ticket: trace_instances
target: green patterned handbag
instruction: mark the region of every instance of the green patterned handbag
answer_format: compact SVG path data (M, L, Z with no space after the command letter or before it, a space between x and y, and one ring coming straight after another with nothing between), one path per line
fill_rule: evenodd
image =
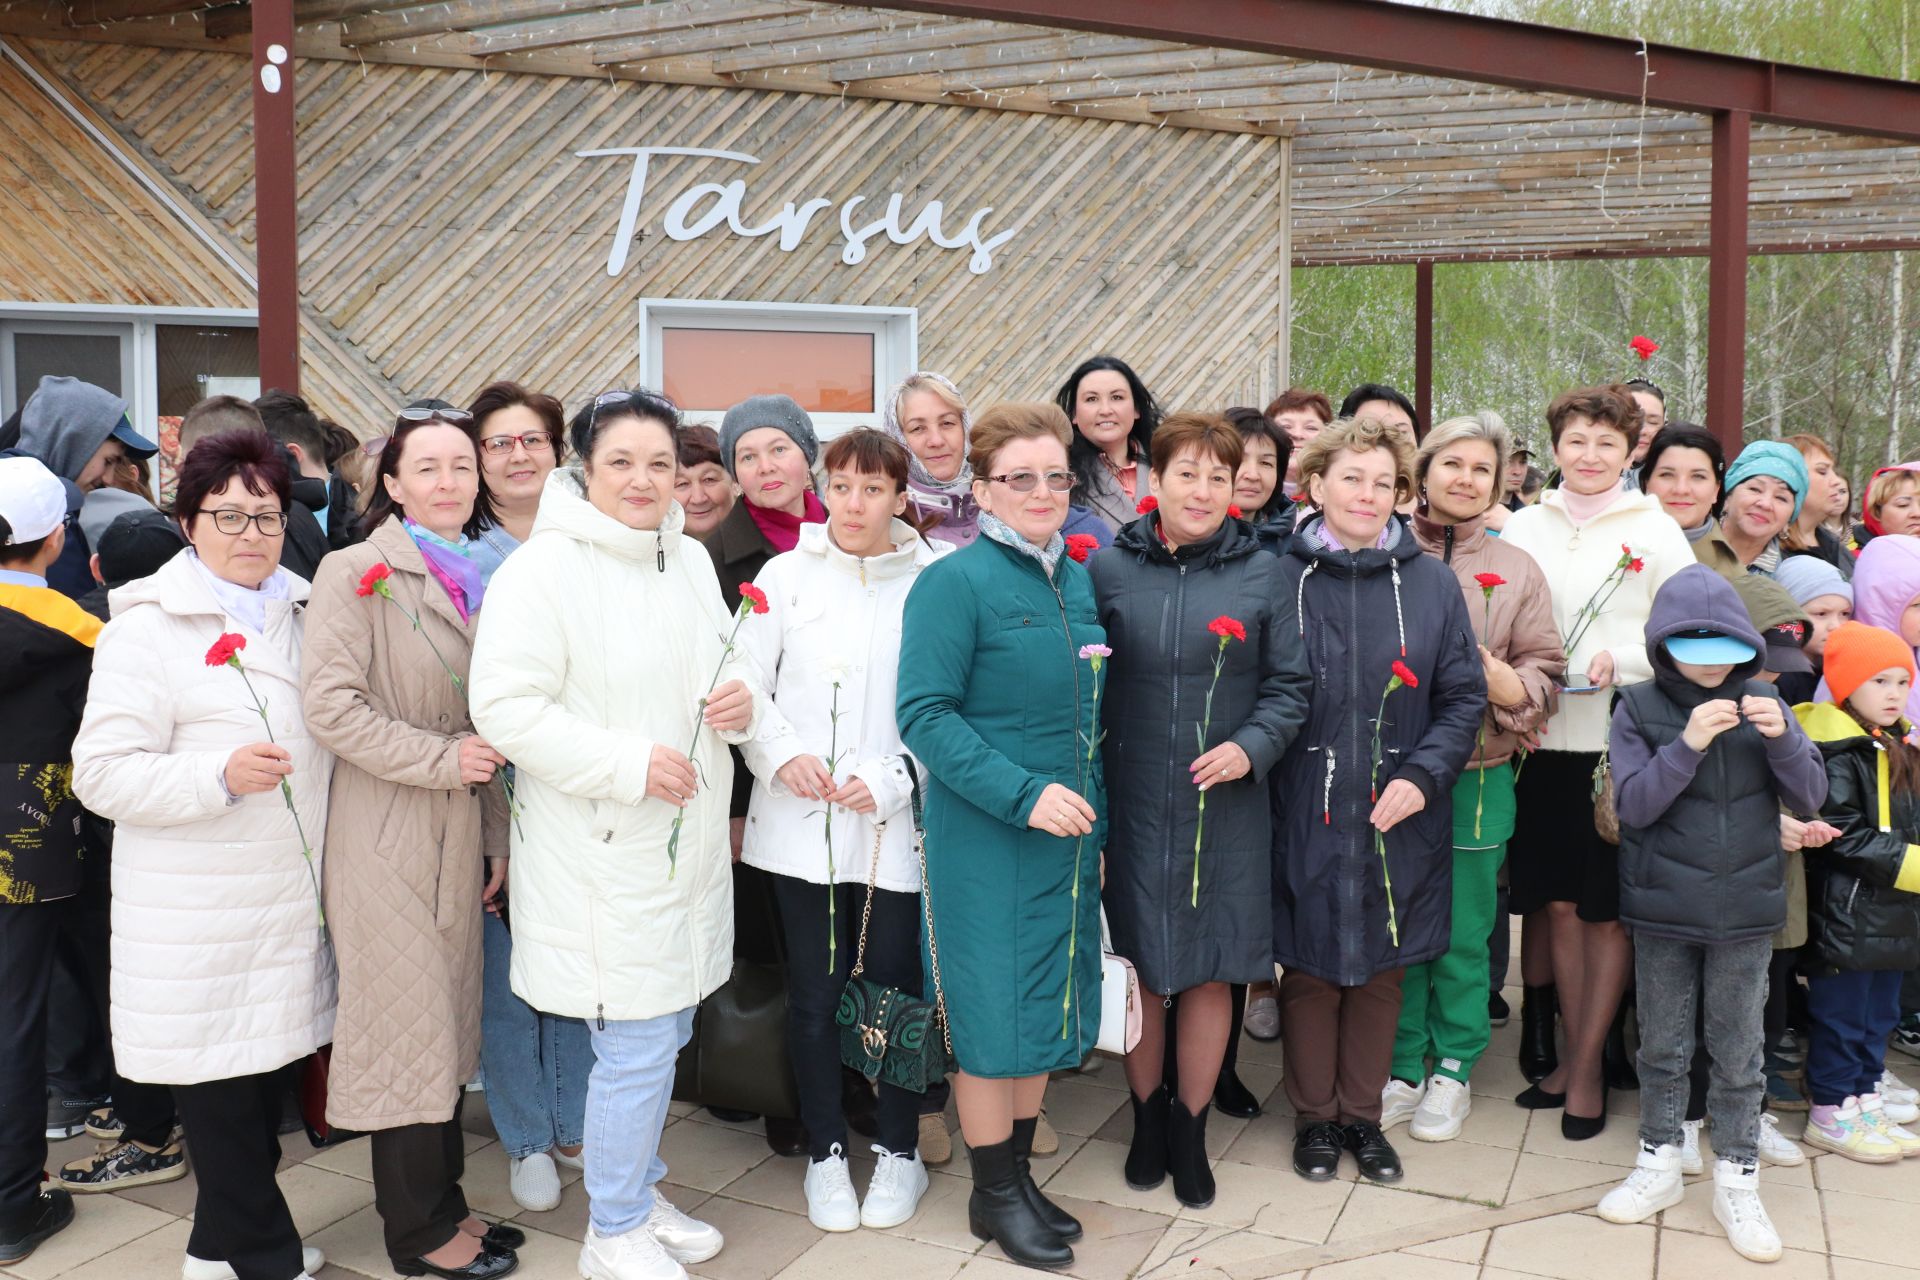
M939 1083L954 1066L950 1031L939 970L927 882L921 797L917 773L909 757L906 765L912 782L911 803L915 849L920 863L923 911L935 993L933 1004L906 992L862 977L865 949L885 825L877 822L855 964L836 1011L842 1062L871 1081L879 1081L912 1092L924 1092L930 1085Z

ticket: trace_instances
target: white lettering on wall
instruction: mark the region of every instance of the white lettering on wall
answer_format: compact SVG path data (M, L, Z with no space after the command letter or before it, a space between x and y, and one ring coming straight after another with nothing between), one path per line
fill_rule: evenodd
M704 182L688 187L668 205L661 225L667 237L680 242L695 239L724 226L734 235L753 239L777 233L780 250L790 252L799 246L816 215L832 206L832 200L818 196L797 204L790 202L760 225L749 225L742 214L748 191L745 179L734 179L724 183ZM854 196L842 203L838 220L845 243L840 260L854 266L865 259L867 241L883 233L892 243L906 247L923 237L941 249L970 249L969 271L981 275L991 268L993 251L1013 239L1013 230L985 236L983 224L992 207L976 209L955 236L945 233L945 208L940 200L932 200L909 222L904 222L904 196L899 192L891 193L881 216L856 227L853 216L866 197ZM637 147L586 150L575 153L580 158L631 156L632 166L615 238L607 260L607 275L616 277L625 269L646 187L649 162L653 156L703 157L747 164L760 164L756 156L723 150L679 147Z

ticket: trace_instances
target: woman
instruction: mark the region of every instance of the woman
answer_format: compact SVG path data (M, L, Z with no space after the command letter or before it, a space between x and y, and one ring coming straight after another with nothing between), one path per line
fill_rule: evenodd
M1144 994L1140 1043L1125 1057L1135 1125L1124 1176L1134 1190L1153 1189L1171 1170L1176 1198L1189 1207L1205 1208L1215 1196L1205 1145L1205 1121L1230 1036L1238 1030L1228 986L1272 977L1269 802L1264 782L1305 719L1309 679L1290 598L1279 590L1279 559L1265 554L1247 524L1228 517L1242 460L1242 438L1221 416L1179 412L1164 419L1154 437L1151 481L1159 507L1126 526L1091 565L1100 622L1114 648L1102 717L1108 796L1117 797L1106 840L1102 897L1116 953L1134 962ZM1180 1003L1176 1060L1177 1096L1170 1093L1166 1068L1168 1007L1176 994ZM1213 629L1223 617L1238 623L1245 638L1228 639Z
M1798 518L1809 489L1807 465L1798 450L1778 441L1764 440L1747 444L1727 470L1721 525L1727 541L1746 571L1771 576L1782 555L1782 537Z
M1292 386L1266 407L1264 416L1290 441L1291 449L1280 494L1290 502L1297 502L1302 492L1298 475L1298 460L1303 447L1333 420L1334 414L1330 400L1324 393Z
M1092 1049L1097 1032L1099 987L1098 858L1105 826L1094 713L1097 670L1083 651L1104 641L1087 572L1067 555L1061 534L1073 478L1067 456L1071 429L1056 405L1011 403L997 406L974 423L970 453L981 538L923 570L904 608L897 710L901 738L927 771L926 842L932 935L927 946L937 953L959 1069L950 1077L973 1167L969 1228L1022 1265L1057 1268L1071 1263L1080 1224L1039 1193L1027 1166L1049 1072L1077 1066Z
M1487 987L1490 932L1508 922L1497 910L1498 878L1515 821L1512 758L1548 711L1566 664L1549 603L1549 586L1529 555L1488 534L1484 517L1501 509L1510 438L1499 416L1487 412L1446 421L1429 433L1416 457L1414 484L1419 505L1411 525L1420 548L1452 569L1467 608L1487 686L1488 702L1473 756L1452 791L1452 924L1444 955L1406 970L1392 1072L1383 1099L1383 1129L1407 1119L1417 1141L1446 1141L1457 1137L1471 1108L1470 1076L1492 1035Z
M130 1079L171 1086L199 1185L183 1275L190 1280L289 1280L321 1270L320 1251L305 1249L275 1178L285 1068L334 1038L336 978L319 902L332 759L301 719L299 688L306 583L278 566L291 490L285 456L262 432L233 430L202 439L177 473L176 512L192 550L114 593L114 619L97 638L85 715L73 749L73 790L89 811L114 822L111 1023L115 1068ZM229 633L245 640L236 669L207 663L210 647Z
M1848 545L1852 535L1852 503L1853 495L1850 483L1844 475L1836 472L1834 507L1823 527L1837 539L1842 547L1850 553L1855 549Z
M1069 456L1074 479L1073 502L1091 512L1111 534L1135 517L1140 503L1152 493L1146 471L1152 434L1160 418L1159 408L1140 377L1119 358L1103 355L1087 359L1072 372L1056 393L1055 402L1070 421L1073 433Z
M1246 407L1228 408L1224 415L1237 431L1242 439L1242 457L1234 478L1233 500L1264 550L1279 555L1291 533L1298 513L1295 505L1282 491L1283 477L1289 474L1295 447L1288 433L1259 411Z
M683 425L678 441L679 471L675 486L675 498L681 504L685 517L687 534L695 538L703 538L717 528L734 508L738 494L731 477L723 463L718 436L711 427L697 424Z
M1735 583L1747 573L1745 567L1723 533L1715 514L1720 506L1726 470L1723 448L1717 436L1694 424L1677 421L1665 426L1649 447L1638 472L1640 490L1654 497L1685 535L1697 560Z
M1567 684L1516 784L1517 823L1510 849L1511 910L1528 919L1528 931L1548 930L1554 989L1529 988L1523 1017L1551 1024L1546 1002L1556 999L1566 1031L1567 1053L1556 1061L1535 1063L1548 1073L1516 1101L1528 1108L1565 1107L1561 1130L1572 1141L1596 1136L1607 1120L1601 1056L1630 975L1631 946L1618 921L1618 847L1603 840L1584 816L1593 806L1594 778L1608 739L1610 688L1652 678L1643 635L1653 595L1667 578L1696 559L1684 534L1651 495L1626 490L1622 479L1641 430L1641 410L1625 387L1616 384L1565 391L1547 409L1549 436L1562 484L1510 519L1502 539L1533 557L1550 583L1555 624L1567 651Z
M491 589L496 606L475 650L472 687L476 724L516 763L517 818L511 874L514 991L536 1009L587 1020L595 1057L586 1093L585 1167L590 1219L578 1265L587 1280L670 1275L721 1250L721 1232L678 1211L658 1189L667 1169L658 1154L678 1052L690 1037L695 1007L727 979L733 959L726 811L732 768L721 738L741 742L751 732L754 696L741 677L751 665L725 638L756 621L728 615L705 550L683 534L683 516L675 500L677 411L657 394L610 392L575 415L569 429L580 463L550 474L533 537L499 572Z
M1338 420L1307 445L1299 467L1307 499L1317 511L1296 532L1282 565L1281 590L1299 603L1297 625L1316 682L1307 721L1282 761L1274 787L1274 961L1284 967L1279 993L1287 1054L1286 1090L1296 1112L1295 1172L1317 1182L1337 1175L1342 1149L1353 1151L1363 1177L1389 1183L1404 1176L1398 1157L1381 1129L1381 1100L1391 1066L1403 968L1433 960L1448 950L1450 789L1472 752L1488 693L1465 604L1452 572L1422 550L1393 509L1413 496L1411 435L1380 419Z
M1865 489L1861 506L1862 520L1854 528L1854 551L1856 555L1875 538L1885 534L1920 535L1920 462L1907 462L1877 469L1871 476Z
M1811 434L1795 434L1784 441L1801 453L1809 475L1809 487L1799 515L1788 529L1782 542L1785 556L1814 555L1839 568L1844 578L1852 572L1852 557L1847 552L1844 539L1828 527L1837 514L1843 516L1847 505L1846 485L1831 447L1819 437Z
M316 738L339 758L331 799L326 890L340 977L340 1002L326 1106L330 1125L371 1133L375 1196L389 1257L402 1274L492 1278L512 1272L524 1233L505 1225L489 1226L470 1212L460 1187L465 1155L458 1117L465 1087L479 1068L483 906L505 878L507 812L502 790L491 782L503 759L472 727L463 688L487 578L472 548L488 510L472 416L440 401L403 410L380 459L364 542L333 554L321 565L310 610L303 711ZM388 598L362 586L377 566L386 567Z
M490 897L483 921L483 971L481 1057L489 1113L509 1160L509 1190L516 1203L529 1211L550 1211L559 1204L562 1190L558 1165L580 1170L586 1083L593 1064L587 1029L579 1019L555 1017L532 1008L512 992L510 981L512 942L503 896ZM481 472L498 521L481 529L473 548L487 575L531 536L547 476L565 456L564 415L559 400L507 382L496 382L483 389L469 408L481 446Z
M883 431L908 449L911 457L907 499L915 514L914 523L930 518L925 534L956 547L968 546L978 535L978 505L971 496L972 474L967 461L971 421L965 399L953 383L940 374L925 371L912 373L888 394L883 413Z
M803 1184L811 1222L826 1232L901 1225L913 1215L929 1181L916 1151L921 1096L881 1081L878 1088L876 1165L864 1204L856 1199L848 1167L836 1009L864 937L866 978L904 990L919 990L920 873L909 803L912 781L894 713L901 611L919 573L950 547L925 540L901 517L910 503L908 449L877 431L860 429L837 438L824 452L826 524L803 526L798 547L771 560L756 580L771 610L744 630L741 643L773 690L756 737L741 749L755 777L742 861L769 873L788 949L788 1039L811 1153Z

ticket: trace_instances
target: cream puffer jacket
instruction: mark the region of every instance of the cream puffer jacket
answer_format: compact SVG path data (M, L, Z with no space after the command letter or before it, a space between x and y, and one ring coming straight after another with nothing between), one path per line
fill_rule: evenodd
M1501 534L1502 542L1527 552L1538 563L1551 589L1554 623L1563 638L1571 634L1580 609L1600 591L1628 546L1643 565L1639 572L1629 572L1596 620L1589 625L1567 657L1565 684L1584 685L1590 662L1603 651L1614 656L1616 685L1630 685L1651 679L1653 675L1643 633L1656 591L1679 570L1697 562L1692 547L1675 521L1647 493L1628 493L1583 525L1576 526L1566 512L1563 493L1552 489L1538 503L1510 516ZM1545 721L1542 749L1598 753L1606 748L1610 732L1612 693L1605 689L1592 693L1561 693L1557 710Z
M88 809L115 822L111 877L111 1030L116 1069L127 1078L159 1084L191 1084L266 1072L305 1056L332 1039L336 998L334 961L320 923L317 893L333 759L308 733L301 713L302 606L309 584L293 576L292 600L267 602L265 636L249 633L226 615L188 553L181 553L152 575L111 593L112 619L98 640L85 717L74 745L74 790ZM313 858L309 869L294 820L279 789L228 800L221 777L233 750L264 739L248 682L265 705L274 740L292 756L291 790ZM206 664L208 649L227 631L248 635L240 659L246 673Z
M732 968L733 918L728 818L732 765L721 736L702 727L692 754L701 781L685 811L645 794L652 747L686 751L710 682L742 677L753 691L756 717L762 700L750 660L722 646L733 625L705 547L683 533L683 512L673 502L659 531L630 529L588 503L578 467L549 473L533 534L497 571L489 586L470 667L472 720L482 736L514 763L518 814L510 832L509 909L514 936L511 989L533 1007L553 1014L607 1020L644 1020L692 1007L724 982ZM672 871L667 850L674 816L686 814Z
M885 823L876 887L918 894L921 874L913 851L909 780L894 710L903 606L920 571L952 546L925 540L903 521L892 521L890 537L895 550L862 560L836 547L826 524L802 525L796 550L773 557L755 580L769 601L769 615L748 619L740 643L754 660L763 686L773 690L756 735L741 750L755 778L743 846L743 862L769 871L819 884L866 881L874 850L875 818ZM863 780L877 804L873 818L835 806L833 867L829 873L823 803L796 795L776 776L779 769L803 753L838 762L832 769L836 781Z

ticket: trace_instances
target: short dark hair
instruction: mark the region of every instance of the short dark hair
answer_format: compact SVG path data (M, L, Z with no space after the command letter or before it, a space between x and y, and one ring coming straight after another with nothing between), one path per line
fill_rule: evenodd
M822 459L822 468L824 472L850 471L860 474L883 475L894 481L896 492L903 492L907 489L910 455L904 445L883 433L872 428L863 427L849 431L833 439L825 449Z
M11 527L4 517L0 517L0 564L26 563L35 558L41 551L52 534L29 542L11 544L6 541L11 535Z
M326 465L331 470L349 453L358 448L360 443L357 437L343 425L330 419L320 418L319 423L326 441Z
M574 415L568 427L572 448L583 462L590 460L595 439L600 428L606 423L625 417L656 420L666 426L677 447L682 428L678 408L663 395L647 389L636 389L624 392L625 399L600 406L597 398L582 406Z
M1406 413L1413 426L1416 437L1423 434L1424 429L1413 402L1401 391L1387 384L1362 383L1351 390L1342 402L1337 416L1344 419L1354 417L1361 405L1371 401L1386 401L1394 404Z
M1323 425L1332 421L1334 414L1329 398L1322 392L1299 387L1291 387L1267 405L1263 416L1272 419L1282 413L1303 409L1311 411L1319 417Z
M207 435L197 442L180 465L176 481L174 516L184 530L201 510L206 498L238 476L247 490L259 497L276 497L283 511L291 510L291 476L285 454L264 432L244 428Z
M1662 388L1648 379L1636 377L1628 380L1622 384L1630 391L1644 391L1654 396L1664 408L1666 404L1666 394Z
M1163 418L1156 433L1151 453L1151 466L1155 472L1164 472L1183 451L1192 450L1202 457L1211 457L1225 466L1229 472L1237 473L1244 449L1243 437L1222 414L1179 410Z
M1309 405L1289 405L1285 408L1274 408L1295 393L1289 392L1262 411L1246 406L1231 407L1223 415L1241 434L1244 442L1256 438L1266 439L1273 444L1276 454L1277 477L1274 490L1265 508L1256 512L1242 512L1245 518L1255 523L1263 522L1275 511L1288 503L1282 484L1291 460L1293 445L1290 435L1274 423L1273 415L1291 408L1313 407ZM1317 397L1322 405L1327 405L1326 398L1316 392L1303 394Z
M480 466L480 451L475 419L457 422L436 416L423 420L398 418L381 451L370 485L371 492L361 519L361 535L368 536L391 516L405 514L401 506L388 493L384 478L396 475L405 447L406 439L417 430L429 426L450 426L461 432L473 446L478 487L474 506L462 531L469 536L476 536L489 525L498 523L483 470Z
M282 389L274 388L267 391L253 402L269 435L281 443L297 445L309 460L324 464L328 456L329 441L320 419L305 400L296 394Z
M240 397L229 395L217 395L203 399L192 406L183 418L179 432L179 456L183 458L199 440L211 435L234 430L265 430L262 415L252 403Z
M677 439L677 462L680 469L688 469L698 466L708 464L724 467L724 461L720 450L719 437L711 426L704 424L688 424L682 426Z
M564 462L566 446L564 410L559 400L550 395L534 391L510 380L499 380L489 384L480 391L468 408L473 418L477 436L482 438L485 421L492 414L508 407L518 406L527 408L540 418L543 427L550 435L556 463Z
M1724 479L1727 465L1722 444L1718 438L1698 424L1677 420L1668 423L1654 436L1638 472L1640 490L1646 491L1659 459L1666 450L1673 448L1693 448L1709 456L1717 491L1713 506L1716 516L1725 492Z

